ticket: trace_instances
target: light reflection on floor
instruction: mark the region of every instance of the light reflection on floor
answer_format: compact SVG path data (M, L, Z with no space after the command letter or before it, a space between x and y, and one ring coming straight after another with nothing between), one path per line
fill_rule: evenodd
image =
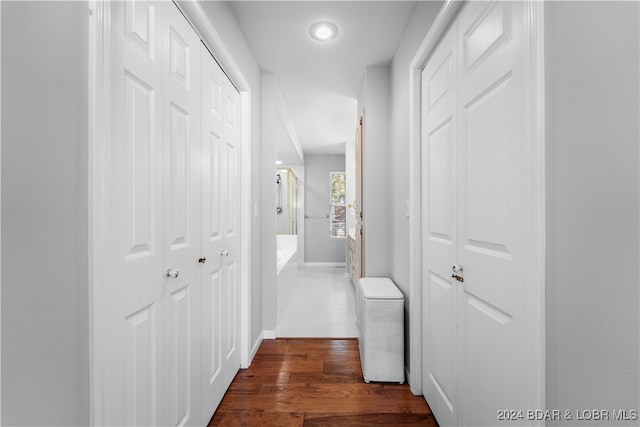
M358 336L355 314L355 296L354 287L345 272L344 268L324 267L306 267L297 269L297 274L286 276L294 278L288 280L295 280L290 301L284 311L279 325L276 332L276 337L313 337L352 338Z

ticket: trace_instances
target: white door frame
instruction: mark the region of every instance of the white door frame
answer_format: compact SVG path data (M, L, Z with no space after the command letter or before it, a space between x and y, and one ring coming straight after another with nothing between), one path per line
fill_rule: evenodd
M1 279L2 275L1 273L2 269L1 256L1 242L0 245L0 308L1 306L1 288L2 290ZM1 68L2 70L1 51L0 53L0 106L1 104ZM1 385L0 388L0 426L2 418L1 414L1 404L2 400L1 395ZM1 332L0 335L0 367L1 365L1 356L2 352L1 337ZM0 1L0 35L1 33L1 13L2 5ZM1 123L0 119L0 153L1 153ZM0 224L1 224L1 205L0 201ZM0 227L0 243L1 241L1 226ZM0 369L0 378L2 378L1 371ZM0 117L1 119L1 106L0 108ZM1 202L1 190L0 192L0 200ZM0 165L1 163L1 154L0 155ZM1 45L1 36L0 38L0 47ZM1 178L0 180L0 189L1 187ZM1 309L0 311L0 320L1 318ZM1 321L0 323L0 332L1 330Z
M527 38L531 53L527 59L528 91L534 104L527 107L528 127L531 138L529 152L531 174L528 178L534 191L531 195L531 201L536 210L530 213L534 230L530 230L535 237L531 247L533 269L530 273L533 285L526 297L534 314L530 327L533 339L532 348L536 350L533 356L532 376L535 380L532 392L532 401L536 403L535 409L545 409L545 231L545 170L544 105L544 3L533 0L527 0L525 7L529 18L526 24ZM410 180L410 192L411 208L409 225L410 245L409 267L410 281L410 322L411 339L409 383L413 394L422 394L422 276L421 272L422 262L421 237L422 233L421 178L421 74L434 49L466 2L447 0L417 51L409 66Z
M89 238L89 336L90 424L95 425L105 418L99 397L103 386L103 372L99 369L102 365L97 359L105 353L95 335L95 330L104 330L104 326L98 323L105 317L95 311L99 308L107 285L103 251L105 244L104 211L107 197L110 193L109 181L104 177L110 160L107 148L110 137L110 57L111 22L109 0L90 0L89 49L88 107L89 111L88 160L88 185L89 209L88 216ZM241 159L240 206L241 248L240 263L240 362L242 369L250 365L251 292L250 287L251 255L250 247L251 237L251 103L252 89L248 81L204 11L196 0L183 0L177 5L240 92L241 106Z

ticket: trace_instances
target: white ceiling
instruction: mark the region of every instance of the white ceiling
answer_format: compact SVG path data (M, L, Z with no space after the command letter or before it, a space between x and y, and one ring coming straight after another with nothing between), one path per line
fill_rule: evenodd
M415 1L397 1L231 1L231 7L263 73L275 73L301 146L305 154L344 154L344 142L354 140L357 111L357 100L366 65L389 65L415 6ZM310 25L320 20L329 20L338 26L338 35L335 40L322 43L309 38Z

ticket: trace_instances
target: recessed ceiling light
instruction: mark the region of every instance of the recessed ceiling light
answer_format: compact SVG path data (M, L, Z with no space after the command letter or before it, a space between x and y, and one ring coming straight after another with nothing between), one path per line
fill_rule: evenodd
M276 160L276 165L280 165L283 164L283 161L279 159Z
M337 26L331 22L327 21L322 21L314 23L311 27L309 31L312 38L319 41L328 41L332 40L337 36L338 30Z

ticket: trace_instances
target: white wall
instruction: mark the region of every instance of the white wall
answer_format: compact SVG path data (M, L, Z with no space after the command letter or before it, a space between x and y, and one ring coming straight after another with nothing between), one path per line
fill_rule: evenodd
M262 133L265 143L262 149L263 164L261 185L262 191L263 223L262 227L263 237L262 251L263 299L263 330L270 331L269 334L273 335L277 325L277 271L276 238L277 233L276 224L276 202L274 190L275 178L276 146L278 115L275 101L278 89L275 76L271 74L264 74L262 78L262 114L263 122Z
M393 280L403 293L405 297L405 364L410 371L410 362L409 358L411 346L410 335L409 309L410 305L409 278L409 241L414 236L409 236L409 219L405 213L406 202L409 197L409 65L443 4L438 1L418 2L393 59L391 71L390 156L390 167L391 189L390 193L391 227L390 239L392 259L391 276Z
M88 346L87 147L88 5L84 2L2 2L2 234L2 425L88 425Z
M391 215L390 200L391 178L389 158L390 147L389 140L390 86L390 67L370 66L366 68L363 83L357 106L358 116L364 112L363 182L363 217L365 238L364 243L364 277L389 277L391 273Z
M306 154L305 159L305 208L304 213L311 217L324 216L330 212L330 172L345 172L345 155L332 155ZM345 239L330 238L329 218L309 218L305 220L305 263L345 263L346 255Z
M545 7L547 202L547 263L546 281L547 363L546 388L548 408L574 411L578 409L639 409L639 223L639 51L639 4L635 2L546 2ZM637 425L637 420L626 425Z
M263 328L263 249L262 185L263 178L260 172L264 169L265 160L262 155L261 130L262 116L261 112L262 106L261 72L253 54L227 2L215 1L204 1L200 3L214 27L221 37L227 49L247 80L251 91L251 204L252 214L256 214L254 208L258 206L259 216L252 215L251 228L251 267L250 271L251 301L251 342L255 344L261 336ZM271 172L273 172L273 163L271 163Z
M262 149L262 179L260 183L262 193L263 221L262 228L263 238L261 250L262 260L263 312L263 328L266 337L274 337L277 324L277 298L279 290L277 277L276 236L278 232L277 222L285 217L276 215L277 200L276 195L276 158L284 154L290 164L283 164L282 167L290 167L298 177L298 192L299 203L303 205L303 179L302 179L304 156L294 127L275 75L266 72L262 77L262 138L264 142ZM302 243L304 239L304 224L298 214L298 259L302 256ZM283 203L286 203L286 193L283 187Z

